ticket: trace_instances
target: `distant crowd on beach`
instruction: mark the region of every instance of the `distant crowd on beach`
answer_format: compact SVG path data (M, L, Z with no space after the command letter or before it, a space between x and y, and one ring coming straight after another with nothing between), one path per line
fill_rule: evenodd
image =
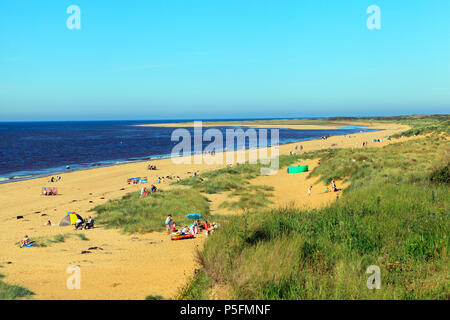
M47 182L51 182L51 183L60 181L61 180L61 176L57 175L59 176L56 176L56 178L52 176L50 180Z

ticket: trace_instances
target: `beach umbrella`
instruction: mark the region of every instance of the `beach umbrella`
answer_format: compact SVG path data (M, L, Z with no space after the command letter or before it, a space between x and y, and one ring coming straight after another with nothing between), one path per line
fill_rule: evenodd
M187 215L186 214L186 218L195 220L203 218L201 214L197 213L191 213Z

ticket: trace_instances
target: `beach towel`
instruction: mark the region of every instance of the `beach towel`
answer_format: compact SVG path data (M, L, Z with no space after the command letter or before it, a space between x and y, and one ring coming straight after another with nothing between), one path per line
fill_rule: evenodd
M30 247L36 244L34 243L36 242L31 242L22 246L25 247Z

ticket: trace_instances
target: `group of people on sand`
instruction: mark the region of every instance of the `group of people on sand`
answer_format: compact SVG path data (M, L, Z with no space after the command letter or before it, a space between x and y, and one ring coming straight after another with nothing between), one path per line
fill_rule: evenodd
M175 234L179 235L190 234L194 234L192 235L198 234L202 231L211 231L218 228L218 226L214 221L211 225L206 219L203 224L199 220L195 220L191 225L185 225L178 229L176 224L173 220L172 214L169 214L166 219L165 223L167 232L169 234Z
M334 192L341 191L342 189L337 188L336 181L335 183L334 177L331 181L331 188L333 191ZM312 193L312 186L313 188L312 184L308 189L307 193L308 193L309 197ZM327 188L325 191L325 193L332 192Z
M82 219L77 219L75 223L75 230L83 230L90 229L94 228L94 220L90 215L87 220L86 218L84 222Z
M42 195L48 196L51 195L57 195L57 193L56 189L43 189L42 191Z
M336 183L334 179L334 177L331 181L331 188L333 191L334 192L340 191L343 189L337 188ZM332 191L328 190L328 187L325 191L327 194L327 192L331 192Z
M158 184L165 183L166 179L169 180L174 180L179 181L181 180L179 176L165 176L167 177L162 176L157 178L157 182Z
M141 188L140 195L140 197L146 196L150 194L152 194L157 191L156 185L152 184L150 189L150 193L147 188L148 187L145 187Z
M148 170L157 170L156 166L152 165L148 165Z
M56 182L61 180L61 176L57 175L59 176L56 176L56 178L52 176L50 180L48 181L51 182Z

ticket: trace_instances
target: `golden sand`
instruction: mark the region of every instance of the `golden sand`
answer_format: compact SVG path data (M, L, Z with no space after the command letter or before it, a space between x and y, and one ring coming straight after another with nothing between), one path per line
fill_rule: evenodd
M196 267L195 258L195 248L201 246L205 238L202 234L193 240L173 241L163 232L155 232L142 235L123 235L119 230L105 229L101 227L92 230L74 231L73 227L43 226L48 220L57 225L68 211L75 211L85 218L91 214L90 209L109 200L140 189L141 185L128 185L125 179L138 176L148 176L149 184L155 183L158 176L179 176L184 179L194 171L202 172L217 169L225 165L190 164L174 164L170 158L151 162L159 169L155 171L147 170L148 162L134 163L59 174L62 178L58 183L48 183L49 177L40 178L0 185L0 263L5 282L23 286L33 291L36 299L143 299L149 295L158 295L168 298L174 297L179 289L193 273ZM307 179L307 174L287 174L284 168L275 175L257 177L252 183L274 186L273 206L294 205L300 207L318 207L336 200L336 193L324 193L326 186L320 183L314 184L316 179ZM371 128L384 129L380 131L331 137L326 140L305 141L280 146L280 154L288 154L301 144L304 152L330 147L337 143L336 148L360 148L363 141L368 141L370 147L379 147L411 138L404 138L387 141L385 137L404 131L409 127L396 124L370 124ZM60 234L83 234L89 239L85 241L75 236L47 247L20 248L17 244L26 233L32 239L38 237L48 237ZM81 269L81 289L67 290L66 282L70 274L65 272L70 265L78 265ZM212 202L212 214L237 214L217 207L226 198L226 194L208 195ZM60 195L47 197L39 195L43 186L57 187ZM302 161L313 169L317 164L317 160ZM166 182L160 185L161 190L173 188ZM381 143L369 143L372 139L384 139ZM307 195L307 189L313 184L312 195ZM346 187L338 180L337 187ZM82 255L81 251L91 251ZM23 219L16 218L23 215Z

